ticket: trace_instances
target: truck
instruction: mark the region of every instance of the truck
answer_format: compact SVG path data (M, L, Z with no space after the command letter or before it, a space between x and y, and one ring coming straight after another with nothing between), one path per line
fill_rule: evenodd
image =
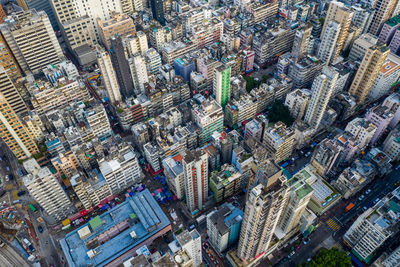
M27 246L31 245L31 243L28 239L24 238L23 241L26 245Z
M37 211L36 207L32 204L29 204L29 209L30 207L31 211L36 213Z
M345 211L346 212L350 211L354 206L354 205L355 204L351 203L350 204L346 206Z

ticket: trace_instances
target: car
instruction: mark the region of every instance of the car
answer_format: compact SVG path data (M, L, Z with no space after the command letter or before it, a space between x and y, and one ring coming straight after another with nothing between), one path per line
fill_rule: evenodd
M43 230L42 226L38 226L38 230L41 234L43 231Z
M295 251L292 251L288 256L288 258L293 257L291 256L295 255Z
M364 195L362 195L357 199L360 201L364 199Z
M307 262L310 262L312 259L310 256L307 260Z
M365 193L365 194L369 194L371 191L371 189L368 189Z
M365 205L363 208L364 212L365 211L368 209Z

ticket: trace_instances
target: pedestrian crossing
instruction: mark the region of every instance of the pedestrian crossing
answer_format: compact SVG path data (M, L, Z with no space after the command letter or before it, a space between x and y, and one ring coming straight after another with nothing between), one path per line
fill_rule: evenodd
M340 228L340 226L332 219L328 219L330 220L326 221L326 224L334 231L338 231Z

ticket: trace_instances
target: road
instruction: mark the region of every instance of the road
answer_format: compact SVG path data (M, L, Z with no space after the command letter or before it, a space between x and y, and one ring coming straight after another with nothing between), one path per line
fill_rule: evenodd
M63 255L61 250L50 234L50 232L45 223L38 223L37 218L41 216L40 214L41 210L39 208L39 212L33 213L29 210L31 217L31 221L34 227L37 237L39 241L39 248L41 258L46 262L46 266L52 266L50 265L58 266L62 266L59 255ZM43 227L43 231L41 234L38 230L39 225Z
M400 181L400 170L394 170L382 178L378 179L374 181L367 187L363 191L364 193L367 189L371 189L371 192L368 194L364 194L364 199L358 201L358 197L362 194L361 193L351 198L346 202L350 203L351 202L355 204L355 207L347 213L342 212L337 215L338 220L343 224L348 224L356 214L363 212L364 207L372 206L372 202L377 199L382 197L394 189L394 184L398 181Z
M28 263L11 247L7 245L3 246L5 247L0 248L0 266L18 266L29 267Z
M368 195L364 194L365 198L359 202L358 198L361 193L348 200L341 199L335 206L330 209L320 217L318 219L320 225L310 236L310 241L305 245L301 243L300 248L296 251L294 256L289 259L286 257L290 253L285 253L281 250L278 254L284 259L279 262L273 262L279 266L287 267L297 265L307 260L308 257L312 257L323 242L333 236L334 241L340 243L342 242L342 238L345 233L357 216L363 212L363 207L377 199L382 197L395 188L394 184L398 181L400 181L400 170L394 170L383 178L377 179L362 191L364 191L371 188L371 192ZM353 202L355 206L351 211L345 213L344 209L349 202ZM262 266L268 266L268 262L264 262L259 265Z
M58 247L56 243L51 236L49 232L45 223L40 224L43 228L43 233L39 233L38 228L39 224L36 219L41 216L40 214L41 210L37 213L33 213L29 209L26 211L22 211L26 217L30 216L30 220L32 224L38 238L39 244L35 243L33 244L36 250L38 250L41 258L41 262L45 266L49 266L53 264L55 266L62 266L60 263L59 255L62 255L62 252ZM2 159L1 166L5 165L9 167L11 171L7 171L6 168L0 168L0 175L12 173L14 177L14 180L8 182L7 188L10 188L10 191L14 190L23 190L27 191L25 187L22 183L18 170L23 168L19 165L18 161L11 151L8 148L4 142L0 142L0 148L3 153L1 155ZM34 201L30 195L26 194L20 197L21 204L26 207L30 203ZM12 193L8 195L12 198ZM9 265L0 265L3 266L11 266ZM14 201L10 198L10 202ZM22 184L19 187L18 183ZM14 266L19 266L17 265L11 265Z

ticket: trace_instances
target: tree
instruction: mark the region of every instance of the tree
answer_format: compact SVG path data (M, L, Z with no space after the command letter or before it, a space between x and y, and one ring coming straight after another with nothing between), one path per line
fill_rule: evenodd
M352 267L351 259L349 255L344 251L342 251L337 248L332 248L328 250L326 249L322 249L313 257L312 261L304 263L301 264L300 267Z
M287 125L287 126L291 126L293 124L294 120L291 116L288 107L280 100L276 100L272 105L270 111L268 112L268 116L269 122L275 123L276 122L281 121Z
M270 75L263 75L262 78L262 82L264 82L264 83L268 81L271 77Z
M249 92L253 89L259 86L260 86L261 82L250 76L246 76L246 75L242 77L245 79L246 83L246 91Z

